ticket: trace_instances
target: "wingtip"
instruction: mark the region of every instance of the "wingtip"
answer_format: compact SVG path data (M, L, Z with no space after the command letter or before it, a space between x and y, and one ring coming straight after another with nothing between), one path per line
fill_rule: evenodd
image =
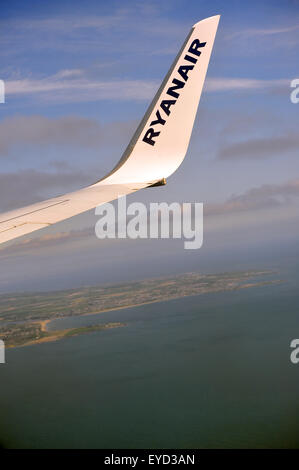
M213 20L219 22L221 15L216 15L209 17L199 21L193 25L193 28L204 22L210 21Z

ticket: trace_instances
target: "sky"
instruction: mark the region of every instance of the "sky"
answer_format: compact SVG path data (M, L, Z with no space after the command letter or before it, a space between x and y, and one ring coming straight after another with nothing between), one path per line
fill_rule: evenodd
M299 76L299 1L202 1L198 0L130 1L56 1L48 2L11 0L1 7L0 32L0 77L5 83L5 103L0 105L0 208L2 212L85 186L99 179L117 163L192 25L205 17L220 14L221 18L195 125L186 159L165 187L140 191L128 198L128 202L204 202L204 247L191 253L183 249L183 243L172 240L98 240L93 231L98 219L92 211L0 247L0 291L50 289L108 282L194 270L238 268L240 259L259 258L261 253L283 250L298 239L299 159L299 106L290 101L291 81Z

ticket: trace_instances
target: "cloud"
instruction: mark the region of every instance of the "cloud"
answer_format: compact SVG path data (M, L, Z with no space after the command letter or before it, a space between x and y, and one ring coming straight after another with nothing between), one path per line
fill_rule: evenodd
M265 27L255 28L245 28L242 30L237 30L225 35L224 34L224 39L235 45L237 43L246 55L246 50L251 54L257 54L261 51L269 51L270 55L274 51L283 50L287 51L295 47L299 42L299 34L298 36L299 26L294 17L292 24L283 25L280 21L274 26L269 28Z
M0 156L7 156L11 150L17 147L25 147L29 145L74 145L87 146L94 145L95 141L98 142L103 133L101 127L96 121L89 119L72 116L53 119L38 115L31 116L17 116L6 118L0 122Z
M59 16L47 18L40 18L27 20L23 19L16 19L11 22L12 26L17 29L29 32L54 33L64 35L72 33L85 36L87 29L89 34L93 32L100 33L104 30L112 30L124 32L131 31L134 23L134 31L147 31L159 35L177 34L178 30L184 25L170 18L164 19L159 16L160 9L151 9L137 2L133 8L127 8L117 9L110 15L99 15L91 16L87 15L77 16L73 16L69 15L64 17ZM139 22L135 22L136 17L139 17Z
M73 116L50 118L38 115L32 116L18 116L7 118L0 122L0 161L11 163L22 159L22 167L32 165L32 161L28 159L28 155L34 159L35 169L24 169L17 171L4 171L2 166L2 173L0 173L0 211L9 210L74 190L94 182L110 170L120 157L121 151L128 142L136 126L135 121L121 122L114 122L102 124L95 120ZM60 160L58 155L64 155L65 160ZM41 170L40 166L46 167L49 171Z
M115 14L103 16L77 16L57 17L30 19L31 20L21 19L16 19L11 21L11 24L18 29L23 29L29 31L35 30L35 31L39 30L43 33L47 32L47 31L64 34L78 30L112 28L123 22L126 17L125 12L116 12Z
M91 79L85 76L83 70L63 70L51 76L39 79L25 78L14 80L6 80L5 84L7 100L9 96L28 95L41 101L50 103L83 102L106 100L136 101L145 100L152 98L158 87L159 82L148 80L110 80L104 81Z
M61 193L64 193L93 182L93 176L79 171L55 172L51 173L32 170L24 170L19 172L3 173L0 174L0 211L6 211L42 200L48 197L53 197Z
M290 25L285 27L263 28L253 28L245 29L241 31L237 31L231 34L230 37L232 38L240 36L251 37L266 36L270 36L284 34L291 33L295 32L299 30L299 25L297 24L295 25Z
M206 228L209 232L215 230L219 231L219 226L214 227L210 224L213 220L220 221L219 217L225 216L227 222L229 215L249 214L253 214L253 223L262 229L268 220L257 218L257 213L267 210L267 214L270 214L269 210L293 205L295 199L299 198L299 178L279 184L267 184L254 188L250 189L242 194L237 195L233 195L224 202L214 203L206 203L204 206L204 217L207 223ZM64 244L70 247L72 243L80 242L80 240L87 240L94 236L94 226L78 230L71 230L53 233L46 233L38 236L38 231L32 238L28 237L15 241L11 244L0 246L0 255L2 260L9 256L23 254L33 249L36 254L39 248L43 249L60 246L64 249ZM244 227L244 219L238 219L237 223L240 227ZM44 181L48 179L44 174ZM280 221L281 214L277 214ZM0 178L0 187L1 189L2 183ZM123 239L118 241L122 243ZM38 178L41 182L42 178Z
M83 70L79 69L69 70L62 70L53 75L42 78L22 78L14 80L6 80L5 83L7 99L11 96L27 95L36 100L49 103L85 102L94 101L109 100L134 101L147 100L152 99L160 84L160 80L97 80L93 78L89 78ZM226 78L208 78L205 87L205 92L252 91L260 90L265 91L289 91L291 79L283 79L263 80L248 78Z
M258 90L269 91L281 89L286 90L289 94L289 90L291 79L282 79L264 80L248 78L211 78L207 80L205 90L209 92L230 91L242 91Z
M229 214L241 212L261 210L293 203L293 198L299 198L299 179L295 179L285 183L272 185L266 184L256 188L251 189L240 195L232 195L226 202L213 204L214 203L207 204L204 212L206 216L211 216Z
M67 192L93 183L111 169L120 157L120 151L128 142L136 126L136 122L114 122L102 124L95 120L73 116L50 118L38 115L32 116L18 116L7 118L0 122L0 159L11 162L15 159L23 158L22 165L26 164L28 155L39 156L35 169L24 169L17 171L4 172L0 173L0 211L4 211L19 207ZM71 158L60 160L59 154L67 155L71 154ZM39 169L41 164L46 165L49 171ZM116 160L114 156L114 145L117 149ZM109 151L99 151L109 146ZM52 158L53 153L58 156L57 158ZM48 152L54 146L54 152ZM42 152L43 158L42 163L40 157ZM65 152L60 151L61 146Z
M50 118L39 115L33 115L31 116L15 116L4 119L0 122L0 158L9 156L14 150L22 148L22 152L28 148L37 147L64 146L87 149L93 148L98 149L108 144L112 144L111 134L114 136L113 142L124 139L128 139L132 130L132 122L114 122L106 124L102 124L94 119L86 118L75 116L68 116L57 118Z
M290 151L298 149L299 145L299 135L294 133L290 133L284 135L251 139L243 142L236 142L221 146L218 152L218 158L227 160L230 159L242 159L246 158L253 159L268 158L276 155L280 155Z
M125 51L144 52L145 48L150 51L154 48L159 48L159 39L164 37L181 40L180 33L184 34L191 25L169 18L161 17L161 6L155 8L135 1L133 5L119 8L110 8L111 14L99 15L97 11L94 15L86 14L80 14L74 15L67 13L60 15L45 17L34 16L29 19L16 16L0 21L1 29L3 33L2 54L7 55L17 55L25 51L29 43L31 52L56 50L63 51L74 51L78 54L92 51L107 50L107 33L113 38L109 42L109 50L115 52ZM136 33L140 39L136 42ZM150 42L145 39L155 39Z
M15 256L21 253L23 254L27 251L32 249L37 250L40 248L49 248L53 246L57 247L58 244L69 243L73 241L79 240L89 236L94 235L94 227L90 228L86 228L81 230L74 231L70 231L54 233L49 233L33 238L26 238L17 240L12 244L0 246L0 254L2 261L7 255L11 254Z
M229 26L223 27L221 44L217 44L218 51L222 50L223 55L226 57L226 63L230 59L239 59L230 64L235 67L238 63L247 70L254 70L258 69L261 73L266 72L266 77L277 77L278 70L282 73L293 70L292 63L295 64L297 55L297 47L299 43L299 19L298 15L293 14L289 16L288 20L284 17L277 14L272 15L270 24L269 21L270 16L266 15L259 16L254 23L249 19L242 22L242 26L240 29L240 22L236 21Z

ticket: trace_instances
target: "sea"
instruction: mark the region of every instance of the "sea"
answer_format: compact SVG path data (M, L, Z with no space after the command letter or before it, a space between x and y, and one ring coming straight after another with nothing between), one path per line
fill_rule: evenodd
M0 447L19 448L185 449L226 448L299 448L299 364L291 361L291 341L299 337L299 269L296 261L287 260L272 277L282 279L281 283L225 292L200 295L81 317L56 320L50 324L51 330L110 322L123 322L125 326L64 339L60 341L6 350L6 364L0 364Z

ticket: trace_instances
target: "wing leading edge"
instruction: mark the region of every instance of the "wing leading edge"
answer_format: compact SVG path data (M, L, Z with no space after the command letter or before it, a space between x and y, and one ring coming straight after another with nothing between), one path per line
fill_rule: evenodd
M97 183L82 189L19 209L0 214L0 244L48 226L86 211L106 202L112 201L120 196L129 194L146 187L156 186L175 171L183 160L186 154L207 70L220 16L213 16L197 23L193 26L184 43L123 155L120 161L112 171Z

